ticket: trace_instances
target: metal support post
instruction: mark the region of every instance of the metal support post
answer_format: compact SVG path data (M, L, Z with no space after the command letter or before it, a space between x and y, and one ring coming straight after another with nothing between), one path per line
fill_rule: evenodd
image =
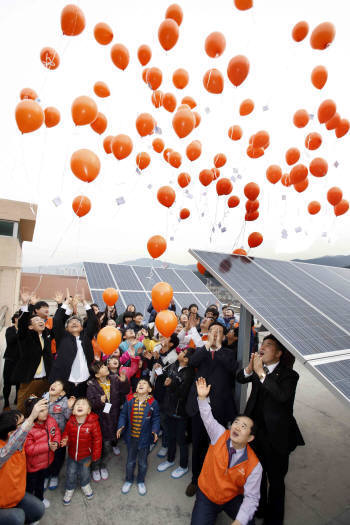
M238 370L247 367L249 363L250 351L251 326L252 314L242 305L240 305L240 313L239 332L238 343L237 360L239 365ZM247 397L247 384L241 384L236 381L235 390L235 401L239 413L243 413L246 405Z

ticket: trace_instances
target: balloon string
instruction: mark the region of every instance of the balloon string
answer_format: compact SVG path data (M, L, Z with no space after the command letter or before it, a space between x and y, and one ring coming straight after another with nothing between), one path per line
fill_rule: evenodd
M212 242L212 238L214 233L216 233L216 227L217 215L219 199L219 196L217 196L216 203L215 211L214 220L211 225L210 239L210 243Z
M75 215L72 219L72 220L68 225L66 229L65 229L58 242L55 248L51 254L50 257L51 259L55 254L63 239L69 230L73 223L75 219Z

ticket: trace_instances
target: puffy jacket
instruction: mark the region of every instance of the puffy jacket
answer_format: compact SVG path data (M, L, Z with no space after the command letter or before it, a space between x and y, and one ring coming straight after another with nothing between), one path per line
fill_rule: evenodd
M156 400L151 396L148 400L143 416L138 446L139 449L147 447L152 443L153 439L152 433L159 434L160 428L160 421L159 406ZM127 445L131 437L131 428L132 412L135 399L135 395L130 394L123 406L118 422L118 429L124 426L124 437Z
M68 407L68 399L66 395L62 396L55 401L50 402L49 393L50 392L46 392L43 396L48 402L48 407L50 416L52 416L56 421L60 429L61 433L63 432L66 424L72 412Z
M66 425L62 438L68 437L68 453L71 459L78 461L87 457L92 456L92 461L96 461L101 457L102 443L102 436L97 414L89 413L84 423L80 424L77 421L74 415L71 416Z
M43 423L36 421L27 436L25 444L25 448L27 463L27 472L35 472L47 468L52 462L54 458L54 452L49 447L49 441L60 443L61 439L61 432L55 419L48 414L47 420Z

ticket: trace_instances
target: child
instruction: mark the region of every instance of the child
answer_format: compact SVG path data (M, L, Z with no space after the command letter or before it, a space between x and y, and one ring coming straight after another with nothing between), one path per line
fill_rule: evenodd
M135 355L139 354L144 347L142 342L138 341L135 337L135 332L133 328L126 329L124 337L126 339L119 346L120 350L122 354L121 359L121 364L125 364L130 358L131 354Z
M26 491L32 494L41 500L47 509L51 503L44 497L44 482L46 475L47 469L54 460L54 452L58 449L61 438L61 432L55 419L49 415L47 406L40 411L38 416L34 423L34 425L28 434L25 444L25 449L27 464L27 480ZM34 406L40 399L35 397L31 397L26 401L25 406L26 418L30 415Z
M102 441L102 436L97 415L92 413L90 402L85 398L78 398L73 407L73 413L67 423L62 437L61 446L66 446L68 443L68 451L65 493L63 500L63 505L69 505L77 484L77 479L79 475L82 490L87 500L93 499L93 492L90 485L90 470L91 460L96 461L101 457Z
M112 376L116 376L118 373L119 365L119 361L118 357L114 356L112 356L108 359L108 363L109 375Z
M55 419L62 435L66 424L71 414L75 399L74 397L67 398L63 381L58 380L51 384L49 391L42 396L48 401L48 407L49 415ZM49 490L55 490L58 486L58 477L65 460L66 452L66 447L59 447L55 452L54 459L47 472L47 477L45 481L45 489L48 485Z
M136 460L138 457L138 474L137 479L138 491L140 495L146 495L146 488L144 483L147 470L147 458L152 441L157 442L160 426L159 409L157 401L151 396L152 388L148 380L140 378L134 395L129 395L127 401L124 405L118 421L118 425L117 438L119 439L124 429L128 449L128 453L126 469L126 480L122 488L122 493L127 495L133 483Z
M95 482L102 480L107 480L109 476L106 465L109 449L112 445L112 442L115 438L120 408L121 394L127 394L130 389L129 382L125 374L110 376L108 366L99 360L91 364L90 370L94 376L88 383L87 392L87 397L91 404L92 410L98 415L102 434L102 453L100 459L92 463L92 477Z

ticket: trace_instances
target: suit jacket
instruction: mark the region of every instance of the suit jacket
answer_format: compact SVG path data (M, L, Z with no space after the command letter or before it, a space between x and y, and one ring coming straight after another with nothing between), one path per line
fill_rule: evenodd
M207 383L211 385L211 389L209 394L212 411L214 418L224 425L235 418L237 414L233 393L235 374L238 367L234 350L224 347L216 351L213 360L210 352L205 347L197 348L189 360L189 365L196 369L196 378L202 377L206 379ZM187 400L186 410L191 418L199 412L196 387L195 383L192 384Z
M263 418L265 428L263 438L269 440L273 448L282 454L287 454L294 450L296 446L305 444L293 414L293 408L296 389L299 378L298 372L279 363L272 373L268 374L262 384L255 371L250 377L244 377L244 369L240 370L237 376L237 381L243 384L252 382L252 390L245 409L245 414L254 418L258 399L258 395L262 395L262 400L263 414L260 414Z
M33 330L30 330L28 327L31 314L30 311L27 312L23 311L18 321L18 337L19 351L20 355L12 376L12 381L14 384L19 383L23 383L32 381L43 356L43 359L46 373L46 377L48 377L50 373L52 365L51 340L51 336L50 332L46 327L42 333L44 340L44 347L42 350L39 334Z
M5 335L6 341L6 348L3 358L15 362L19 359L19 352L17 332L16 326L12 325L6 329Z

